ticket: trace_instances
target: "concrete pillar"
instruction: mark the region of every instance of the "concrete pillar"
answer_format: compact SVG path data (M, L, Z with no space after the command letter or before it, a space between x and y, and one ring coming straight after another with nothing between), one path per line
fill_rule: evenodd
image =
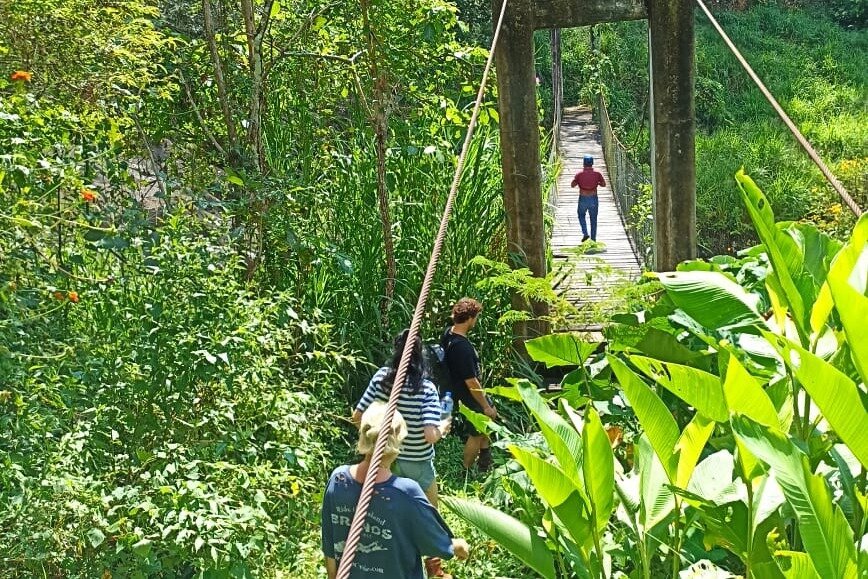
M535 276L544 277L547 272L541 181L539 121L536 103L536 84L533 35L534 31L532 0L509 0L495 55L504 189L504 202L507 218L508 249L513 267L527 266ZM548 332L547 324L521 324L516 329L516 338L520 339ZM544 304L535 303L530 305L537 316L548 313ZM501 0L493 0L492 4L495 24L501 9ZM514 306L528 309L516 296Z
M655 246L655 270L660 271L674 270L679 261L696 257L696 184L695 175L694 60L694 37L693 0L648 0L650 75L651 160L654 195Z

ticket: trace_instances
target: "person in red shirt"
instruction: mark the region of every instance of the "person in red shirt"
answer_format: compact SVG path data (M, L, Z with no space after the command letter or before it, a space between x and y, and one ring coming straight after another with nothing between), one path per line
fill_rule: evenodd
M571 182L571 187L579 186L580 192L578 207L578 216L583 235L582 243L590 239L596 242L597 222L599 204L597 193L597 187L606 185L603 175L593 169L593 157L585 154L583 162L583 170L577 173ZM590 236L586 225L585 214L590 214Z

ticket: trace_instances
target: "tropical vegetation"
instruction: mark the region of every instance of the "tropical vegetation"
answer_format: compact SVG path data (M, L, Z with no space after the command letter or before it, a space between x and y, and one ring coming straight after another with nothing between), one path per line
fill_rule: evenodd
M861 326L868 317L868 216L860 219L847 243L839 243L811 225L775 221L766 196L741 172L736 179L761 243L738 258L724 256L708 261L685 262L674 272L651 275L663 292L650 309L614 316L605 344L584 342L578 335L556 334L527 342L529 356L546 366L566 368L557 393L544 397L532 381L520 378L494 392L522 403L535 420L541 436L528 439L502 428L496 429L521 475L506 487L506 512L458 498L446 502L454 511L505 546L543 577L682 577L682 569L736 573L745 577L857 577L868 571L864 542L868 450L863 434L868 422L865 400L868 354Z
M489 4L475 0L365 0L355 3L267 0L147 1L20 0L0 6L0 578L323 577L318 522L322 486L334 466L354 459L349 409L411 315L491 37ZM651 274L625 298L596 312L606 330L605 343L561 333L527 342L527 359L514 353L510 328L528 314L512 309L514 295L549 302L555 324L575 315L545 280L533 278L507 250L495 88L488 87L424 326L425 340L437 339L455 297L472 294L486 305L474 334L483 362L483 382L498 399L497 423L467 414L495 434L499 467L488 477L461 472L459 437L438 443L437 465L451 527L474 545L471 562L450 567L457 577L663 577L718 572L754 577L849 577L866 572L865 382L868 359L865 336L868 223L837 214L813 174L766 121L729 64L711 69L715 55L699 53L700 154L714 149L719 129L753 140L748 148L729 146L700 183L700 225L710 259L683 263L675 273ZM765 2L748 11L720 14L738 42L776 58L784 74L771 84L800 106L793 113L842 177L864 175L864 12L858 2L835 0L827 15L810 6ZM633 49L620 26L598 27L601 53L589 53L586 30L565 34L566 89L571 102L587 102L602 83L625 142L645 146L640 120L629 116L641 78L627 73ZM546 35L539 35L540 118L551 116ZM715 190L730 205L719 214L707 200ZM744 174L731 178L741 162L767 195ZM747 39L758 26L769 33L762 42ZM818 122L831 114L839 121L832 131ZM769 134L782 144L767 157ZM700 48L713 43L700 27Z

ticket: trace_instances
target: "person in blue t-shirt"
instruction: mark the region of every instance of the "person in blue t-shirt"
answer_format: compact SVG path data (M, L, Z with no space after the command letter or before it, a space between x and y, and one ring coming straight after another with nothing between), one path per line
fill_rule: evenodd
M470 549L463 539L453 538L451 531L414 480L393 475L390 470L391 464L397 458L403 441L407 434L407 426L402 416L396 410L392 423L392 428L383 458L377 474L374 495L369 506L361 539L354 558L350 575L351 579L375 578L394 579L423 579L422 556L466 559ZM361 463L354 465L343 465L335 469L331 476L323 499L322 512L322 547L329 579L335 578L364 480L368 472L374 448L386 411L385 403L373 402L361 416L358 451L365 456Z

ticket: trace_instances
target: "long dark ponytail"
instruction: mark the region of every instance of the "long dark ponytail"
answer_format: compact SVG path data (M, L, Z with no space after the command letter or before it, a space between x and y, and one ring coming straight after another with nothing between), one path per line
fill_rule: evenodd
M424 359L422 353L422 342L418 334L413 344L410 362L408 369L405 387L411 392L417 392L421 390L425 373ZM389 371L384 379L384 384L391 389L395 379L403 350L409 334L409 329L406 329L397 335L394 341L394 351Z

